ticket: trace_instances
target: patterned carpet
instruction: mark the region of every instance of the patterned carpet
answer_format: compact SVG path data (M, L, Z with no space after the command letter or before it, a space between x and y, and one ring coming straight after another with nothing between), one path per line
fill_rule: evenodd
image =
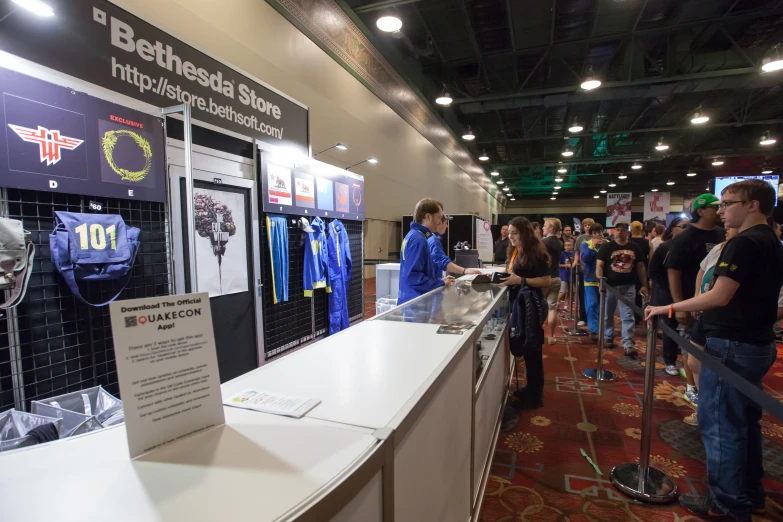
M556 345L544 345L545 387L545 407L523 414L513 429L499 438L485 495L481 517L482 522L539 521L580 522L597 521L681 522L698 519L675 503L662 506L645 505L621 494L611 486L609 475L613 465L637 460L639 456L645 343L643 330L637 330L639 360L625 357L620 347L603 351L604 367L617 373L617 382L598 386L582 377L582 370L596 367L598 347L587 338L565 337L559 328ZM705 456L697 429L682 422L682 418L694 411L690 405L675 395L685 391L684 379L666 376L661 359L657 365L651 458L652 465L668 473L675 481L681 493L702 493L706 491ZM764 435L765 487L768 495L766 515L753 517L755 521L783 521L783 423L766 413L761 423ZM780 357L765 379L765 392L783 399L783 372L783 345L779 345ZM584 450L601 471L599 476L579 450ZM519 362L519 376L524 376L524 362Z

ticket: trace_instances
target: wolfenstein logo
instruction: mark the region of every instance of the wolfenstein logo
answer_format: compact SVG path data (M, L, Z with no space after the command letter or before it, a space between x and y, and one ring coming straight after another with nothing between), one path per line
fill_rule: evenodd
M72 150L76 149L84 140L62 136L58 130L49 130L40 126L35 130L15 125L9 124L9 126L23 141L38 144L41 162L46 161L47 166L58 163L62 157L61 154L61 149Z

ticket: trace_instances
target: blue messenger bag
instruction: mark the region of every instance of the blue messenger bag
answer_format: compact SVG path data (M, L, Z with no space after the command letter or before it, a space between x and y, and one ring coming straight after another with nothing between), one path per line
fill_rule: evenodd
M88 305L100 307L108 304L117 298L129 282L133 265L140 246L138 228L127 226L120 215L87 214L56 211L55 230L50 236L51 257L53 262L75 297ZM84 299L79 290L77 282L104 281L119 280L121 288L112 298L102 304L91 303Z

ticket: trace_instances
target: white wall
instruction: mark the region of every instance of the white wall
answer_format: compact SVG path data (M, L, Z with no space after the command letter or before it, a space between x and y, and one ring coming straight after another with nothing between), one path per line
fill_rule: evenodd
M114 3L216 58L235 66L310 107L312 149L315 153L340 141L350 146L347 151L332 150L318 156L319 160L343 167L375 155L380 160L377 165L365 164L353 170L365 176L366 218L399 220L403 214L411 214L416 202L423 197L433 197L443 202L447 213L477 212L488 219L491 213L502 213L496 200L340 65L263 0L116 0Z

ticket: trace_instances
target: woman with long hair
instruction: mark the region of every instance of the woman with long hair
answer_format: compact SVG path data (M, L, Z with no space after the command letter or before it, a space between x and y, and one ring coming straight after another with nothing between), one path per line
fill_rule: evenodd
M516 217L509 224L509 245L507 258L509 262L508 269L509 275L500 286L510 287L511 299L516 300L521 288L525 286L530 287L543 300L541 289L549 286L551 281L549 270L550 257L541 239L537 237L529 220L523 217ZM535 325L538 343L528 343L523 355L525 360L528 386L516 393L519 409L535 409L543 406L543 394L544 376L542 351L544 339L543 317L541 323Z

